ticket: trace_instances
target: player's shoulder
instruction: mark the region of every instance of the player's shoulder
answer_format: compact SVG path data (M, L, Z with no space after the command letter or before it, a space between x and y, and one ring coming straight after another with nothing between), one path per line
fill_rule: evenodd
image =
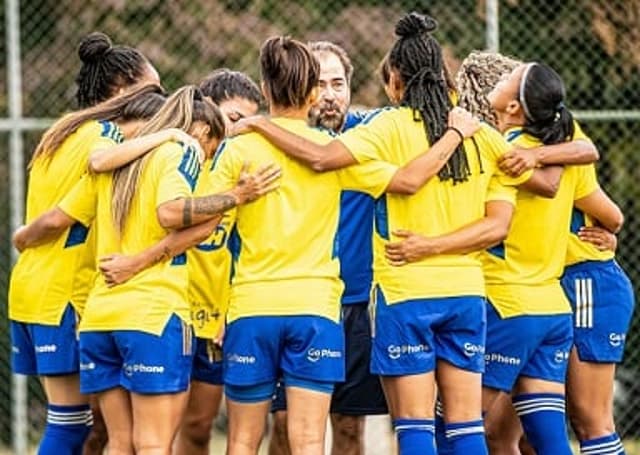
M124 136L118 125L114 122L106 120L90 120L85 122L78 128L77 133L81 136L87 136L85 135L110 139L117 143L124 141Z

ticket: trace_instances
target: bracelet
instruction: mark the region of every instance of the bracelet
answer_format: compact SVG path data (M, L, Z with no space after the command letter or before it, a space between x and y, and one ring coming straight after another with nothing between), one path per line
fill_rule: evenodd
M449 130L453 131L459 136L461 144L462 143L463 143L465 138L464 137L463 133L457 128L453 126L448 126L445 130L445 132Z

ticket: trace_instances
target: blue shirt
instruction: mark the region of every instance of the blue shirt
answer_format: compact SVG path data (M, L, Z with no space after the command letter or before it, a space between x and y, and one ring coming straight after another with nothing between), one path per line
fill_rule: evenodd
M344 305L368 302L373 275L372 268L373 255L372 244L374 208L374 199L366 194L354 191L343 191L341 195L340 213L338 230L339 246L338 254L340 262L340 276L345 285L341 303ZM361 123L366 117L369 112L348 112L342 132L354 127Z

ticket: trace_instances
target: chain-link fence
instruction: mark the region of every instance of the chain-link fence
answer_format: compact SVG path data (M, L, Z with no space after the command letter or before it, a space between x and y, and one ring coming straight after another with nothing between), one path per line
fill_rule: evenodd
M634 111L640 102L640 0L433 0L427 1L391 0L89 0L4 0L0 9L0 215L0 293L5 298L11 261L10 222L12 209L9 196L11 182L21 182L15 172L10 175L10 152L16 158L17 150L9 151L10 133L24 140L23 157L29 154L41 133L39 119L54 118L74 107L74 76L80 66L75 47L82 37L95 29L107 33L117 42L139 47L159 70L164 86L170 90L199 80L215 68L225 66L258 76L257 56L261 42L270 35L286 33L304 40L328 39L344 46L354 62L353 103L367 107L385 104L384 94L375 75L376 66L393 41L393 26L403 12L414 10L430 13L440 21L438 35L453 70L472 49L483 49L499 37L500 51L525 60L543 60L561 73L567 86L570 107L582 118L584 128L597 144L602 156L600 167L601 182L626 213L626 226L619 238L619 260L631 276L636 286L640 285L640 220L636 206L640 198L638 155L633 152L640 148L640 111ZM640 386L635 379L640 372L640 318L636 318L629 337L626 360L619 370L616 407L619 431L627 439L640 438ZM2 305L0 356L0 445L11 444L12 397L6 305ZM36 440L43 423L43 399L38 381L29 381L27 403L30 441ZM13 31L19 30L22 102L11 106L11 70L9 45ZM18 12L18 24L11 22L11 10ZM499 29L488 27L491 23L499 23Z

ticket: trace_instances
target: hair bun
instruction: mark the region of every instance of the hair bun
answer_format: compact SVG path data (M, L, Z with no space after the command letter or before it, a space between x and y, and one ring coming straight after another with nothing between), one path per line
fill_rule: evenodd
M416 12L411 12L400 19L396 25L395 30L396 35L401 38L407 38L421 35L426 33L430 33L436 30L438 26L438 24L436 20L429 16L423 15Z
M92 63L102 58L112 47L112 41L106 34L99 32L93 32L82 39L78 50L78 54L81 60L85 63Z

